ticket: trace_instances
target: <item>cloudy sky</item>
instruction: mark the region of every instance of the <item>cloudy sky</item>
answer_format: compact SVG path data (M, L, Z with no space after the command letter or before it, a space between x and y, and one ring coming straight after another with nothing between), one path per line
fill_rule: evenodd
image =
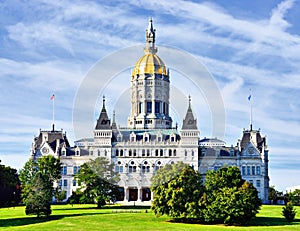
M49 97L55 92L55 120L56 128L65 130L71 142L82 137L74 132L73 121L74 107L78 94L85 79L98 64L111 55L121 54L123 49L138 45L142 47L149 17L152 17L157 34L156 45L163 47L172 47L191 54L208 70L221 94L226 114L225 139L227 145L235 144L241 136L243 128L249 128L249 103L247 99L251 88L253 111L253 126L266 136L270 152L270 184L281 190L288 186L299 185L300 163L299 146L300 132L300 89L300 2L296 0L258 0L170 1L166 0L154 1L114 1L56 0L52 1L40 0L2 0L0 6L0 158L4 164L20 169L28 159L31 142L41 129L45 130L50 129L52 121L52 102ZM175 67L170 67L172 88L171 97L173 120L179 124L186 109L187 96L191 93L194 112L198 119L198 124L202 137L213 136L211 112L203 91L194 89L188 78L184 78ZM123 70L115 70L119 73L108 83L103 83L101 70L97 79L102 90L94 96L96 100L90 123L94 124L101 105L101 98L104 93L107 99L107 106L110 116L115 109L117 122L122 126L126 126L126 121L130 111L129 103L130 71L134 63ZM137 60L143 53L142 48L140 53L118 58Z

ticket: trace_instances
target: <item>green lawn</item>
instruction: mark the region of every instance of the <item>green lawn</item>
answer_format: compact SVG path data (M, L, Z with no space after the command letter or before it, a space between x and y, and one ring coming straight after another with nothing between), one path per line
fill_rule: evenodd
M52 230L50 231L59 230L139 230L221 230L300 230L300 207L297 207L297 211L296 220L291 223L286 222L281 215L282 206L263 206L257 217L247 226L241 227L218 225L210 225L188 224L177 223L171 222L169 217L164 216L157 219L147 207L135 207L137 208L116 206L106 208L98 210L92 205L63 205L54 205L52 208L52 214L49 219L38 219L34 216L25 216L25 207L7 208L0 209L0 230ZM132 211L137 213L129 213Z

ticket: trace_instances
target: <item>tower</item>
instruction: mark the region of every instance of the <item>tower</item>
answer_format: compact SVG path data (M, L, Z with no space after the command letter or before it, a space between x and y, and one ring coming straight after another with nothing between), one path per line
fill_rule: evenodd
M146 45L144 49L144 54L137 62L132 72L131 83L131 113L128 119L128 127L135 129L167 129L172 127L172 119L169 115L169 96L170 88L169 71L161 58L156 55L157 49L155 46L155 40L156 32L153 28L152 19L150 18L148 27L146 31Z

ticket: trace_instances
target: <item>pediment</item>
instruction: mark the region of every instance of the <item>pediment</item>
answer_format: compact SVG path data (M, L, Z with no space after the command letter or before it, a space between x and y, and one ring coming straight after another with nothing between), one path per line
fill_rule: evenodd
M256 157L254 156L260 157L260 153L259 151L251 141L249 141L247 145L245 147L242 152L242 156L249 156Z

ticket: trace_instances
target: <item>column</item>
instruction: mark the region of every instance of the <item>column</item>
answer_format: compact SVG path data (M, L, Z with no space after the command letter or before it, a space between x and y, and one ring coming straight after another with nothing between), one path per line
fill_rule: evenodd
M128 202L128 195L127 190L128 192L128 187L124 187L124 202Z
M138 191L137 200L139 202L141 202L141 187L138 187Z

